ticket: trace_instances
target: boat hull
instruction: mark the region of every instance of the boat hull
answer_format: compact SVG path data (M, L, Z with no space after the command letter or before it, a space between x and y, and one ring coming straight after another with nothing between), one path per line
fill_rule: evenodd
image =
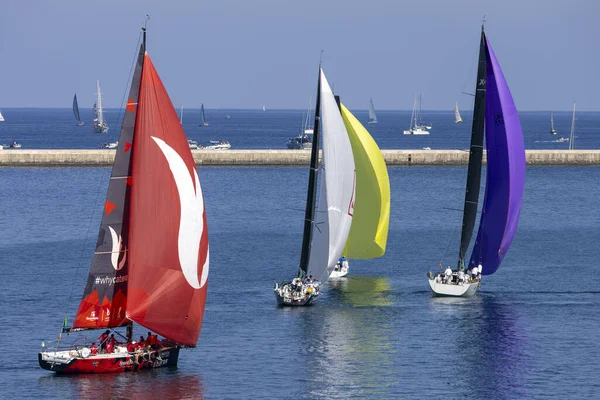
M83 357L78 351L74 350L54 352L42 352L38 353L38 359L40 367L44 369L56 372L58 374L89 374L112 373L132 372L163 367L177 367L179 352L179 347L163 348L152 354L152 360L147 360L148 356L138 355L137 364L135 354L125 353L101 354L94 356Z
M292 143L288 142L287 144L287 148L289 149L296 150L307 150L312 148L312 142L306 143Z
M311 306L312 305L317 296L313 295L309 295L302 298L303 299L296 300L288 297L284 297L275 292L275 296L277 300L278 306L283 307Z
M97 133L101 133L103 134L108 132L109 128L105 126L94 126L93 128L93 132Z
M331 273L329 277L329 279L334 279L343 277L347 275L349 271L349 268L347 267L343 267L338 270L334 269Z
M446 284L434 281L436 279L428 279L429 285L432 292L435 296L458 297L470 297L474 295L479 286L479 282L469 283L465 283L461 285L455 284Z

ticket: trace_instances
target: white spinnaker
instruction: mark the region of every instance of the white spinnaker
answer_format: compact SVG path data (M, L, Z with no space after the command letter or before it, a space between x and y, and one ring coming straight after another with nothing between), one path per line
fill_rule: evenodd
M315 225L313 232L308 270L308 274L322 281L328 278L342 253L345 246L352 222L353 203L355 196L355 168L351 144L337 104L322 69L320 75L321 82L320 97L321 118L320 125L322 141L322 160L321 179L318 208L315 214Z

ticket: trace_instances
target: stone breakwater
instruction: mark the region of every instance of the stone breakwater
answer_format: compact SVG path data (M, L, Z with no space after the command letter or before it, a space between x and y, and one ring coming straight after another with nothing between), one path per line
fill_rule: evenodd
M104 167L112 165L116 150L21 150L5 149L0 151L0 167L88 167L93 166ZM306 150L192 150L197 165L214 166L305 166L309 164L310 151ZM382 150L386 163L391 166L440 166L467 165L469 152L465 150ZM549 165L600 166L600 150L527 150L527 165Z

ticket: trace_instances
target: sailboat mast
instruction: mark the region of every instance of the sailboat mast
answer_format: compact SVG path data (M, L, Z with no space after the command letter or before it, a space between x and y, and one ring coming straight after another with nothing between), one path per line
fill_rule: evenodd
M476 219L480 189L483 148L485 117L486 89L486 73L487 69L486 54L486 39L483 26L482 26L477 77L472 129L465 196L462 227L459 253L458 266L460 268L464 267L464 261L465 255L470 243Z
M574 138L575 122L575 118L576 104L574 101L573 108L572 123L570 135L569 144L569 150L574 150Z
M321 79L321 65L319 65L318 80L315 111L315 116L313 130L313 135L309 175L305 215L303 237L299 270L299 276L305 275L308 269L314 222L314 215L315 209L318 169L319 147L319 140L320 134L319 130L320 114L320 101Z

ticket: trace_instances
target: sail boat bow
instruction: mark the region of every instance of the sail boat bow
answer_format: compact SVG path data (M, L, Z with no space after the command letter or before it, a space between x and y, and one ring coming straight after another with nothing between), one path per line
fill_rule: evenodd
M71 331L87 329L113 329L128 325L128 339L132 338L133 322L163 336L164 340L144 350L132 351L127 347L117 345L115 351L95 354L89 344L52 351L43 350L38 357L41 368L61 373L93 373L122 372L177 365L179 349L183 346L196 346L203 318L206 297L209 263L208 233L202 191L192 154L175 109L146 51L144 30L144 39L140 48L130 90L96 246L83 296Z

